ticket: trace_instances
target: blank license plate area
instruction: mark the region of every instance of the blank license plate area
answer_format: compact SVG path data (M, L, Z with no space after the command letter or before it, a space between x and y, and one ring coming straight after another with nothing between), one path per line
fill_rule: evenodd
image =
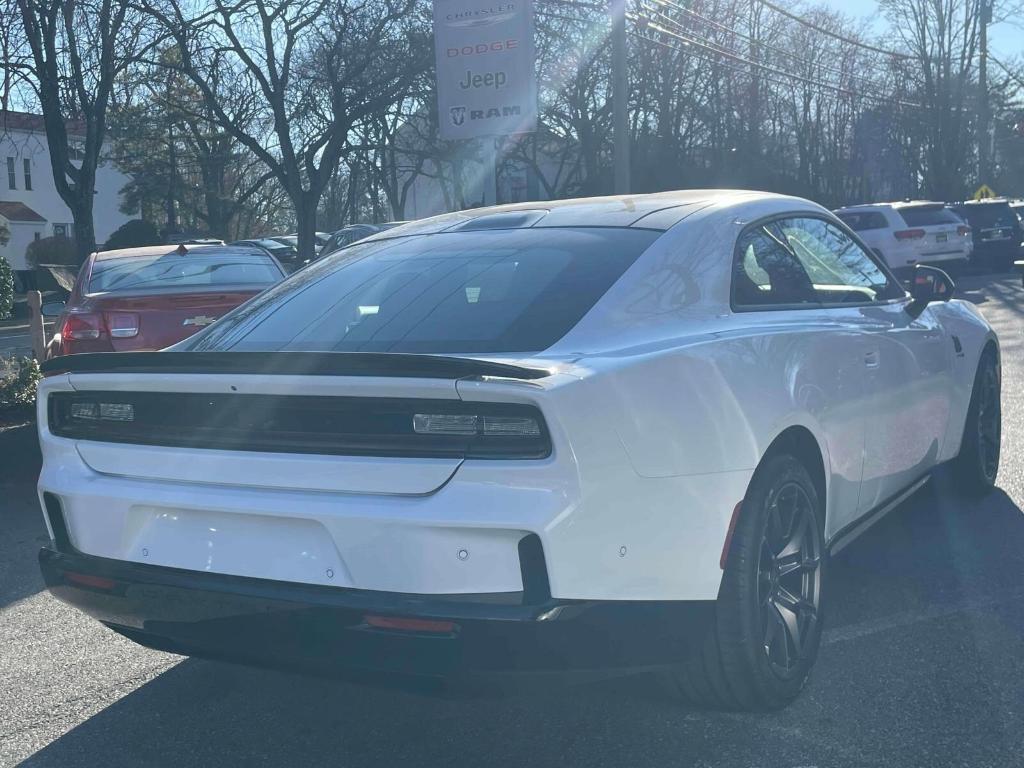
M132 508L132 529L138 532L129 546L131 559L141 563L215 573L306 583L346 586L346 573L336 547L328 532L321 523L309 519L142 506Z

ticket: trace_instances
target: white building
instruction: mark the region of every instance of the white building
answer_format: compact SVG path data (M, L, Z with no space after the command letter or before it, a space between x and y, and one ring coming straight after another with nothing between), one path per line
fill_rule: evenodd
M33 240L54 235L74 236L73 217L55 189L42 115L0 110L0 222L11 232L7 246L0 246L0 255L7 259L14 270L27 270L26 249ZM121 191L130 179L110 164L104 164L97 169L94 208L94 225L97 244L104 242L114 230L132 217L120 213ZM84 133L72 124L68 125L69 142L84 142Z

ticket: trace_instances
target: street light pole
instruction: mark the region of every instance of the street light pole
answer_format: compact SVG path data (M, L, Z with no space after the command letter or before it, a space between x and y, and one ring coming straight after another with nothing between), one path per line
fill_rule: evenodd
M609 11L611 19L612 49L613 109L613 118L614 190L616 194L628 194L631 190L628 106L627 102L628 83L626 29L626 0L609 0Z

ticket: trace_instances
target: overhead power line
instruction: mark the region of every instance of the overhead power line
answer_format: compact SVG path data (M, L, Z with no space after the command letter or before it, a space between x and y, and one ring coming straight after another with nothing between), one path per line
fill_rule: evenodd
M849 88L828 83L754 61L735 52L700 39L683 30L674 30L645 17L634 17L648 28L677 39L685 45L696 47L723 58L758 69L769 74L799 82L850 97L855 97L882 103L888 103L913 108L920 108L921 105L892 98L868 94Z
M837 33L812 22L795 13L768 0L755 0L761 5L806 27L820 33L843 41L856 46L898 59L914 59L912 55L881 48Z
M1010 69L1007 65L1002 62L989 52L987 57L1001 69L1002 69L1004 73L1020 87L1024 88L1024 78Z
M759 48L772 51L793 61L853 79L859 79L873 84L877 82L867 75L860 75L820 62L812 62L799 56L792 52L766 42L754 36L740 32L728 26L693 11L671 0L647 0L650 2L677 10L696 20L701 23L738 37Z

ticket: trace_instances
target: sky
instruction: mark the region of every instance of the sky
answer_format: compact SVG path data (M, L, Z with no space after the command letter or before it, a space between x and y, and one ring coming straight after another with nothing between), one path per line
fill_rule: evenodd
M1005 60L1024 52L1024 29L1006 22L1001 22L990 25L990 49L995 56ZM876 27L880 33L884 31L887 25L886 20L879 14L877 0L818 0L827 6L859 18L874 18ZM1024 25L1024 18L1017 23Z

